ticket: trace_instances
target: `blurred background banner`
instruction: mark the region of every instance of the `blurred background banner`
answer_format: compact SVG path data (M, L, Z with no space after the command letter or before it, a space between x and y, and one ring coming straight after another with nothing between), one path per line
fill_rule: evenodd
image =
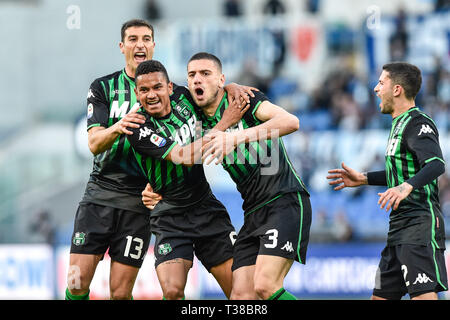
M155 59L162 61L167 67L171 80L180 85L186 84L186 64L191 55L199 51L214 52L222 61L226 81L258 87L274 102L297 116L300 121L300 131L283 138L293 165L310 190L313 216L307 266L294 264L286 280L286 288L301 298L369 298L373 282L373 274L386 239L389 214L377 207L379 186L334 192L325 179L328 169L339 167L342 161L360 171L382 170L391 117L379 113L379 101L373 93L382 65L388 62L402 60L415 64L422 70L423 84L415 103L435 120L440 134L440 142L446 162L446 171L439 179L441 209L450 235L450 0L445 0L300 0L213 0L209 1L143 0L118 1L98 0L0 0L0 35L3 41L0 51L0 227L0 299L62 299L64 292L69 245L76 210L92 168L92 155L87 147L86 118L86 97L90 83L96 78L124 68L124 58L119 49L121 23L133 18L147 18L155 27ZM234 225L238 231L243 222L242 201L227 173L220 166L208 165L206 172L214 192L229 210ZM224 298L213 279L198 262L190 272L189 296L193 298ZM160 295L150 250L135 287L137 297L155 299ZM92 290L96 298L106 298L109 261L107 255Z

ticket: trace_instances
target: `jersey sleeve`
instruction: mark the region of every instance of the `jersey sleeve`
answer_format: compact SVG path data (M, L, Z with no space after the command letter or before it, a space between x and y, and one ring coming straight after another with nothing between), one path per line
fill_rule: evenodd
M439 137L437 128L432 120L425 116L421 115L412 119L405 130L404 134L406 135L405 139L407 148L417 157L421 167L423 167L427 163L434 160L438 160L444 163L442 152L439 143Z
M253 91L255 97L250 97L250 107L244 115L244 119L248 122L253 123L257 123L261 122L260 120L256 118L255 114L257 110L262 102L268 100L267 96L263 93L259 91Z
M179 86L174 84L173 93L170 98L171 98L171 101L179 102L182 98L183 97L187 100L188 104L185 104L189 107L190 111L196 115L197 119L200 119L201 115L201 110L196 104L189 90L186 86Z
M91 84L88 92L87 99L87 127L88 131L91 127L97 126L108 127L109 113L109 103L107 99L105 94L105 90L102 85L100 81L96 80Z
M135 151L143 156L150 157L157 159L165 159L170 152L177 143L172 137L164 137L158 133L154 125L149 121L145 121L147 122L143 124L138 128L127 128L134 133L126 137Z

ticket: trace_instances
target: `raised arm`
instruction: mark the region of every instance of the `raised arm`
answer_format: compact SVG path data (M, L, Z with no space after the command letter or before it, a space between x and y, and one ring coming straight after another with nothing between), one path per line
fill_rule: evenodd
M203 148L203 159L208 165L213 159L217 159L216 163L221 162L225 156L235 149L239 144L279 137L292 133L299 129L299 121L297 117L267 100L261 102L254 115L259 120L263 122L258 125L241 131L227 132L212 132L208 135L211 140ZM209 157L209 160L205 160Z

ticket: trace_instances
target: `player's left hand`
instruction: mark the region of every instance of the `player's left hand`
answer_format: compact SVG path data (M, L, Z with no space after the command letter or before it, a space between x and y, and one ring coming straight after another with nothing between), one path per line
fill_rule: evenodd
M142 193L142 201L147 208L151 210L153 210L157 203L161 200L162 200L162 196L158 193L154 193L152 188L148 182L146 186L146 187Z
M390 188L383 193L378 193L379 197L378 203L382 210L386 205L386 211L388 211L392 208L395 211L398 207L400 202L408 196L414 188L408 183L405 182L400 185L395 187Z
M234 125L240 121L245 113L249 108L251 104L247 104L241 97L240 100L235 100L228 105L223 114L221 120L223 122L225 122L225 126L230 127Z
M216 158L216 165L222 162L224 157L234 150L237 144L237 137L234 133L218 131L208 133L205 137L212 140L202 147L202 161L207 164L210 164Z

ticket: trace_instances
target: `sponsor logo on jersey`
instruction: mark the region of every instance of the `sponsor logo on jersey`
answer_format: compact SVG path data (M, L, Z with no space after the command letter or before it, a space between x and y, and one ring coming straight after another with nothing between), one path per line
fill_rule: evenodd
M85 244L86 236L84 232L76 232L73 238L73 244L77 246L83 245Z
M158 253L161 255L165 255L169 254L172 250L171 245L168 243L163 243L165 244L160 244L158 247Z
M90 119L93 115L93 111L94 107L93 107L92 103L89 103L88 107L87 108L87 119Z
M433 133L434 135L434 132L432 128L427 124L422 124L422 126L418 135L419 137L422 133L426 134L429 133Z
M287 241L281 249L282 250L286 250L288 252L292 252L294 251L292 243L293 242Z
M116 100L112 102L110 109L110 113L109 117L112 118L123 118L127 113L128 108L130 104L130 102L128 101L124 101L119 107L119 102ZM131 108L130 110L134 110L136 111L140 106L140 105L137 101Z
M160 147L164 146L166 143L166 139L162 138L162 137L155 134L154 134L150 137L150 141L157 146Z
M116 89L112 91L116 94L127 94L129 91L127 89L121 90Z
M141 138L145 138L154 132L153 131L153 130L147 127L143 127L145 128L140 128L139 140L141 140Z
M96 98L95 97L91 89L90 88L88 92L87 99L88 99L92 97L92 98Z
M414 283L412 284L414 285L418 283L422 284L430 282L434 282L424 273L418 273L417 277Z
M183 146L188 144L192 142L193 139L196 135L196 118L193 116L187 120L187 123L185 123L178 129L176 131L173 137L173 138L179 145Z
M129 90L125 89L122 90L116 89L110 91L110 99L113 99L116 95L123 94L128 94Z
M387 156L394 156L397 149L398 144L400 141L400 140L396 138L392 138L388 140L388 143L387 148L385 154Z

